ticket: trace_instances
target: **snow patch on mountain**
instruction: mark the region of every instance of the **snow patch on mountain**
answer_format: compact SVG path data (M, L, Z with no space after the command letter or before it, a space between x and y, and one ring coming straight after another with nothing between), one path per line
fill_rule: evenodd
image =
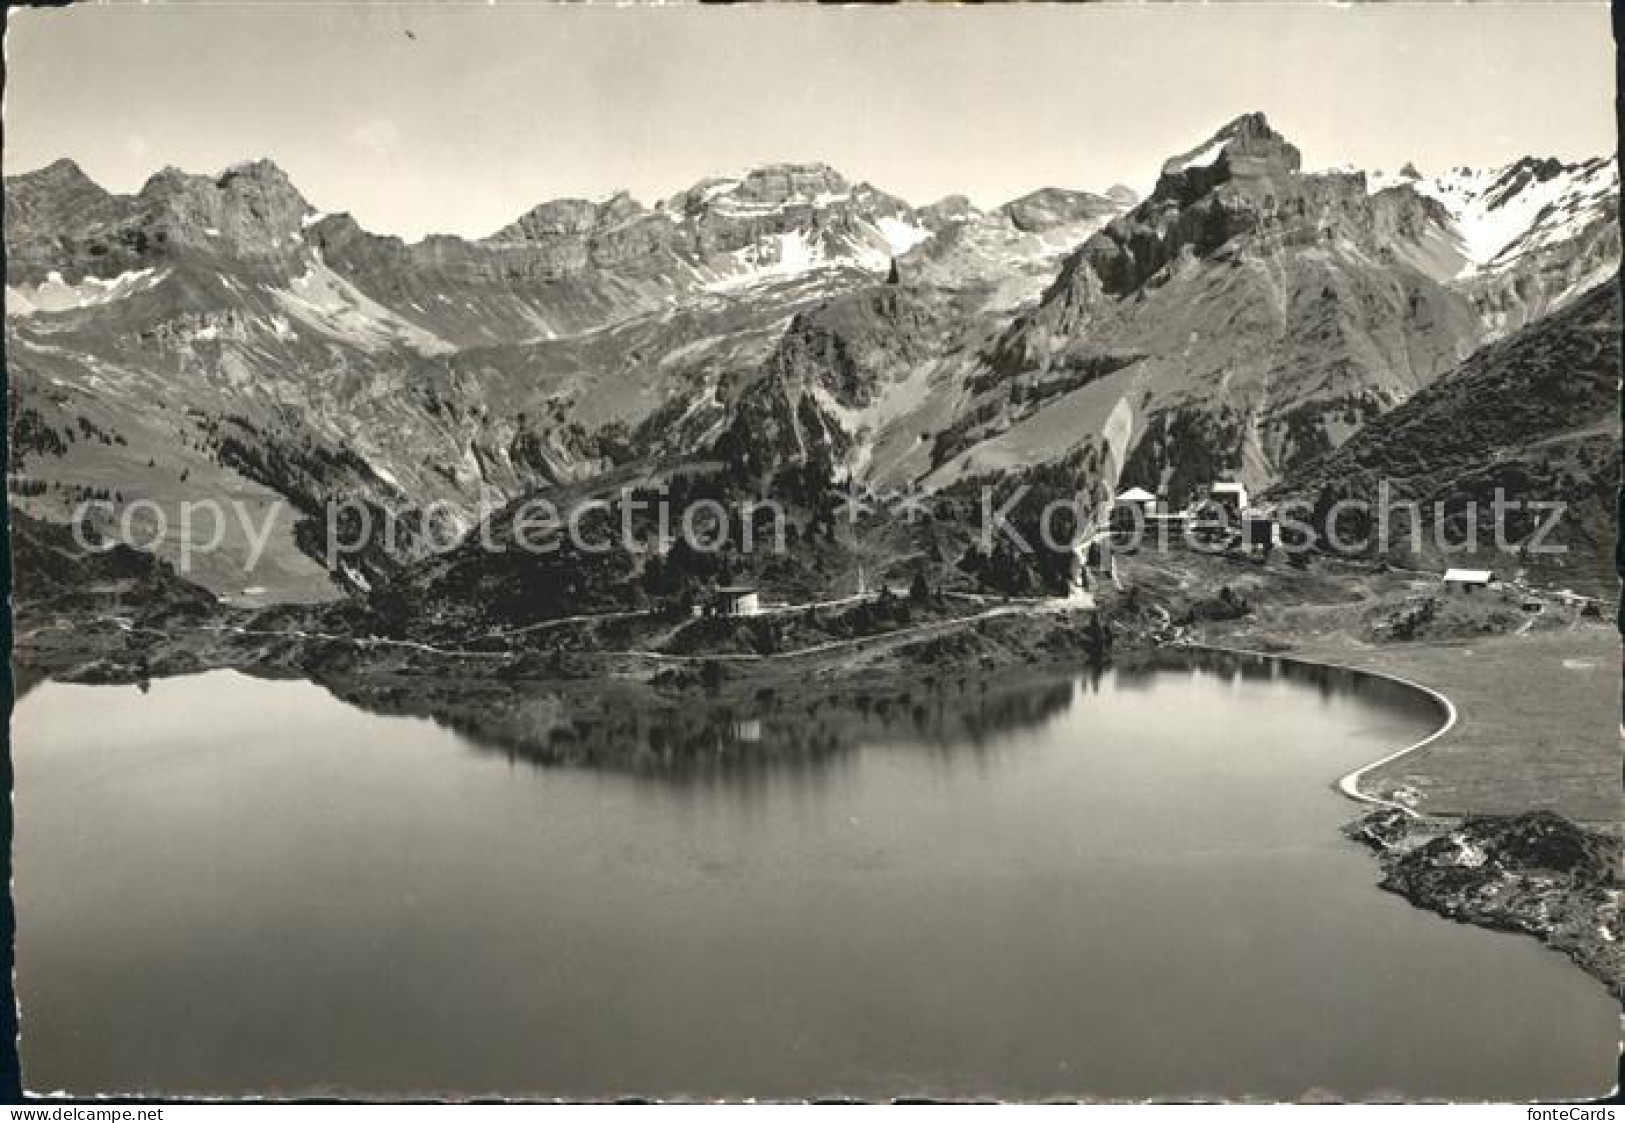
M876 224L882 235L891 247L893 255L901 255L933 236L930 231L892 216L885 216L878 219Z
M782 272L798 272L812 267L822 261L822 252L811 244L804 232L798 230L775 236L776 258L772 265Z
M818 269L830 264L821 246L809 239L804 231L793 230L786 233L772 235L755 244L747 246L728 255L722 277L703 286L710 292L729 292L795 276Z
M1368 172L1366 176L1368 193L1373 195L1385 190L1401 187L1416 187L1418 179L1399 173L1393 173L1379 170L1374 172Z
M699 196L702 202L710 202L723 195L729 194L737 190L740 185L740 181L736 179L725 179L699 189Z
M931 232L895 218L882 218L866 230L861 228L857 235L825 233L799 228L765 236L756 242L711 261L717 275L702 285L710 293L728 293L847 267L879 274L888 270L894 257L899 256L931 237Z
M1184 160L1178 165L1177 170L1182 171L1194 168L1203 168L1212 166L1230 143L1231 138L1227 136L1222 136L1217 138L1196 153Z
M154 287L169 275L169 271L149 267L139 270L128 271L112 278L86 277L75 283L64 282L60 272L52 271L40 284L8 286L6 292L6 315L17 317L28 317L36 314L65 312L108 304Z
M315 331L372 353L380 352L394 345L404 345L424 355L446 354L456 350L452 345L373 300L330 268L318 253L313 254L303 274L291 280L286 288L268 286L269 292L289 315Z
M1480 170L1460 166L1434 179L1401 179L1384 186L1397 186L1401 182L1441 203L1447 212L1465 262L1459 275L1465 277L1507 266L1515 246L1520 252L1554 245L1576 236L1598 218L1599 210L1618 196L1618 172L1613 160L1598 160L1571 166L1524 160L1498 168Z

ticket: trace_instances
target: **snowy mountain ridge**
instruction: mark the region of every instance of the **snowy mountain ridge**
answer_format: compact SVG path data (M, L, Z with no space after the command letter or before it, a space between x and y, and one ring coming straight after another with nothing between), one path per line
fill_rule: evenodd
M1410 165L1400 173L1367 177L1372 192L1406 187L1443 205L1464 260L1459 277L1509 268L1521 252L1545 247L1575 236L1618 204L1619 182L1617 161L1610 155L1568 165L1552 158L1525 157L1498 167L1479 169L1459 166L1435 177L1422 177Z

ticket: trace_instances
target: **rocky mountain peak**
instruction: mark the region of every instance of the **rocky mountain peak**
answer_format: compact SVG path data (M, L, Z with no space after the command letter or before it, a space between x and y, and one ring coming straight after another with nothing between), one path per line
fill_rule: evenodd
M623 221L645 213L647 209L627 191L623 189L616 191L598 205L601 220L611 222Z
M982 214L965 195L950 195L917 210L917 214L927 228L938 230L950 225L973 221Z
M33 171L7 177L7 183L12 189L27 188L59 190L86 187L98 188L92 179L71 159L64 157Z
M263 159L231 167L216 177L188 173L168 166L145 182L138 197L146 212L140 223L163 233L163 241L213 250L228 249L252 258L292 253L305 218L314 210L280 167Z
M95 262L81 261L73 248L95 230L116 221L126 202L97 185L72 160L60 159L47 166L5 179L4 210L7 283L42 280L52 272L77 277L90 265L118 270L126 263L118 254L102 254Z
M1263 113L1249 113L1233 119L1201 145L1171 158L1164 163L1153 197L1187 203L1205 194L1221 183L1232 182L1242 186L1280 179L1301 170L1300 151L1272 129Z
M42 168L5 179L5 216L8 240L27 235L33 225L56 226L93 221L113 205L113 197L88 177L74 161L64 157Z
M230 168L216 180L216 187L225 198L228 208L248 209L262 224L279 231L297 229L306 215L312 213L314 209L283 170L271 161L262 159Z
M1493 210L1529 186L1548 182L1569 170L1561 161L1553 157L1539 158L1526 156L1504 167L1488 191L1487 195L1489 208Z
M152 174L139 190L138 195L143 198L157 198L166 196L186 189L189 184L209 183L208 177L188 173L173 165L167 165Z
M810 201L849 194L852 186L841 174L824 163L777 163L758 166L750 169L732 193L741 201L772 205L795 201Z
M625 223L649 212L625 191L619 191L602 201L571 198L552 200L539 204L486 241L493 244L523 244L544 243L563 238L581 238L599 229Z
M243 205L260 204L271 209L293 213L295 219L313 210L284 171L268 158L231 166L217 176L188 173L174 166L166 166L147 180L140 190L139 197L148 201L162 202L179 198L197 201L213 197Z
M1037 233L1060 226L1099 217L1104 218L1117 214L1122 208L1122 204L1108 197L1089 192L1050 187L1045 187L1006 203L999 209L1017 229L1024 233Z
M754 166L737 177L707 177L669 199L663 206L678 216L724 218L762 214L787 208L825 207L848 202L865 193L878 194L865 185L854 185L836 170L822 162L777 163Z
M224 190L236 184L246 187L250 186L263 191L298 193L287 173L273 161L266 157L233 165L217 176L216 184Z

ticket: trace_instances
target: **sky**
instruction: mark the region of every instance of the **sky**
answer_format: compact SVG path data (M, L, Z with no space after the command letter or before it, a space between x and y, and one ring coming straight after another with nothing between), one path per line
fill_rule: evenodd
M483 237L547 198L603 196L622 187L649 204L703 179L768 161L818 161L919 204L958 192L987 207L1047 185L1098 190L1120 182L1147 191L1165 157L1194 147L1234 115L1261 109L1314 168L1343 164L1391 171L1410 159L1424 171L1499 164L1529 153L1577 159L1614 152L1613 47L1606 3L1034 5L893 7L482 4L213 4L195 1L12 10L7 37L4 171L15 175L67 155L108 190L133 191L163 165L210 173L262 155L277 161L318 209L351 212L366 228L414 239L432 231Z

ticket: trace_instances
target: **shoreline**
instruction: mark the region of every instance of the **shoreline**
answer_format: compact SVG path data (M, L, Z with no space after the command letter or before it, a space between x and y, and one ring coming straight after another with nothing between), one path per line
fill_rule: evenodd
M1368 811L1343 826L1340 834L1372 851L1382 875L1374 886L1405 898L1412 906L1476 926L1531 935L1619 994L1625 988L1625 944L1614 950L1618 892L1609 864L1600 871L1595 857L1618 848L1618 836L1526 801L1490 809L1432 810L1414 803L1432 794L1409 784L1389 796L1370 793L1360 786L1367 777L1402 759L1414 759L1466 725L1464 713L1444 691L1404 674L1333 658L1183 638L1171 643L1127 644L1108 662L1126 666L1162 652L1213 655L1322 669L1384 682L1429 701L1439 721L1426 735L1355 768L1327 785ZM1059 617L1024 606L853 639L804 650L712 660L736 669L705 689L706 717L720 719L766 694L778 704L818 706L835 694L868 700L896 691L905 702L915 687L976 677L995 689L1044 669L1070 675L1086 662L1079 631ZM382 647L408 657L362 668L353 657L381 648L345 636L350 655L335 662L266 649L210 652L216 659L166 660L150 668L154 678L226 668L257 676L305 678L352 704L383 712L413 713L427 705L421 678L447 653L422 644ZM446 685L458 694L510 690L526 682L551 683L555 691L610 697L620 691L643 691L662 706L679 705L700 683L629 671L621 656L600 653L608 662L556 679L524 673L537 668L515 666L508 675L452 658ZM962 632L960 641L938 659L915 650L943 632ZM449 719L462 708L490 709L490 700L443 698ZM866 653L837 668L828 659L837 654ZM1047 618L1051 625L1035 637L1027 628ZM687 654L675 662L704 661L708 656ZM307 635L298 638L325 647L331 642ZM1475 757L1482 751L1476 740L1465 747ZM117 674L100 682L136 681ZM1586 855L1577 865L1566 856Z
M1407 687L1433 700L1445 721L1425 737L1350 772L1335 782L1340 795L1374 809L1345 825L1343 835L1371 851L1382 874L1378 887L1440 917L1486 929L1530 936L1604 985L1614 997L1625 1000L1625 958L1617 939L1619 892L1613 873L1620 858L1618 834L1592 830L1547 810L1532 809L1519 813L1421 812L1406 803L1363 792L1358 785L1366 775L1435 745L1459 725L1460 711L1443 691L1402 675L1330 660L1191 641L1184 646L1236 656L1273 658L1369 676Z
M1378 678L1412 689L1429 698L1440 708L1444 717L1443 723L1423 738L1396 751L1359 767L1336 780L1335 785L1340 792L1353 801L1382 808L1397 810L1409 818L1422 819L1422 814L1406 804L1361 791L1358 786L1361 777L1393 762L1427 748L1456 727L1459 715L1456 706L1442 691L1408 678L1388 672L1329 660L1314 659L1283 652L1269 652L1195 641L1183 645L1233 655L1279 659Z

